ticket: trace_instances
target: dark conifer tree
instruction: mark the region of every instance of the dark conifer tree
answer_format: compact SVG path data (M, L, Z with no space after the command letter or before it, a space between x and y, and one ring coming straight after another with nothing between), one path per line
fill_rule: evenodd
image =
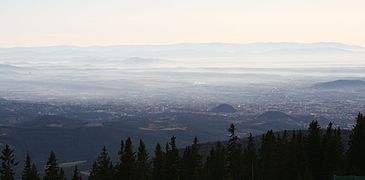
M248 141L246 146L244 150L243 157L243 175L244 179L251 180L257 179L257 152L254 140L252 134L250 134L249 138L248 136Z
M287 147L287 153L288 154L284 155L287 162L286 166L289 166L285 169L287 170L286 175L286 176L282 178L286 179L299 179L297 180L305 179L309 179L307 178L303 178L305 173L307 173L305 169L306 169L307 165L306 160L307 162L307 154L305 150L305 147L303 134L301 130L297 131L299 132L293 131L292 134L290 142L288 142Z
M356 124L354 127L350 136L349 147L347 154L349 163L350 165L350 174L355 175L365 175L365 154L364 156L365 148L365 118L363 114L359 113L357 117Z
M61 180L60 177L60 169L57 162L57 159L54 152L52 150L50 154L50 155L47 161L45 169L45 176L42 178L45 180Z
M341 166L342 159L342 155L343 153L341 140L340 131L339 129L333 129L332 127L332 123L329 123L329 124L323 137L322 145L323 151L323 173L324 179L330 180L332 179L334 174L339 175Z
M166 173L164 172L165 166L164 167L165 159L165 155L161 148L160 144L157 144L155 150L155 157L153 159L152 175L152 179L155 180L162 180L166 179L164 175Z
M172 136L168 145L166 155L166 178L170 180L174 180L179 179L180 161L179 152L176 145L176 137L174 136Z
M180 168L180 174L181 180L189 180L187 179L191 178L191 174L189 174L189 172L191 168L191 151L190 146L186 146L184 151L183 154L181 161L182 164Z
M204 179L217 180L223 180L227 179L228 176L226 162L226 157L227 155L225 147L221 142L218 142L210 151L209 155L207 158L204 168Z
M321 146L321 137L322 137L321 133L321 129L317 121L312 121L309 126L308 130L307 145L308 154L309 166L311 171L312 179L315 180L321 180L323 179L322 175L323 165L323 154Z
M298 145L296 151L301 153L298 153L298 160L297 162L299 166L298 166L299 168L297 170L298 174L297 178L301 180L311 180L312 178L312 176L310 164L310 159L308 156L308 146L307 148L308 143L306 142L307 136L303 134L301 130L299 130L297 142Z
M33 180L40 180L40 178L41 180L40 175L35 164L33 162L31 169L30 178L31 176Z
M192 174L192 180L198 180L202 178L202 174L203 164L202 157L200 153L200 145L197 137L195 137L193 141L193 143L191 147L191 161L193 169L191 170Z
M8 144L6 144L4 149L2 150L0 158L1 162L0 173L0 179L3 180L14 180L14 174L15 176L14 168L18 163L15 161L14 152L10 147Z
M121 170L121 178L127 180L134 180L136 177L137 170L136 163L136 156L134 150L133 152L133 147L131 138L129 138L125 141L124 150L121 157L120 172Z
M150 167L149 156L147 152L146 147L141 138L140 140L137 155L137 179L142 180L149 179L150 175Z
M297 174L296 167L299 166L297 163L293 163L298 161L296 161L296 160L298 156L297 153L300 154L300 152L295 152L300 149L298 148L297 147L297 142L296 144L297 139L297 135L296 131L293 131L291 137L288 137L288 139L290 139L287 144L287 148L286 160L288 161L286 165L288 166L287 169L287 176L283 178L285 179L283 180L295 179L297 178Z
M186 147L185 151L184 152L182 160L181 175L181 179L186 180L197 180L202 179L202 171L203 165L202 158L200 154L200 148L197 137L195 137L191 146Z
M72 178L71 180L81 180L82 178L78 169L77 165L75 165Z
M114 180L113 166L107 151L105 146L104 146L101 153L99 155L97 159L93 164L90 174L89 179L92 180L101 180L99 179L108 180Z
M30 176L32 165L31 159L29 154L27 152L25 163L24 161L24 166L22 174L22 180L30 180Z
M261 179L270 179L275 180L276 178L276 174L275 170L276 166L276 145L277 147L275 135L272 130L269 130L264 136L263 134L262 141L260 151L260 168L261 174L260 172Z
M236 134L236 130L234 124L231 124L229 129L228 130L229 134L230 133L229 137L230 137L228 142L227 145L227 169L229 173L230 178L236 180L242 179L243 175L242 174L242 147L240 143L239 144L239 139L237 135Z
M332 161L337 165L333 166L334 170L333 175L345 175L347 171L346 169L348 169L346 161L344 145L343 146L342 132L339 126L334 132L334 140L333 144L335 147L335 152L333 153L335 157L333 158L336 160Z
M34 163L32 163L31 159L29 154L27 153L25 162L24 163L24 168L22 174L22 180L38 180L40 179L39 174Z
M291 159L289 150L290 148L290 144L288 138L288 133L285 129L282 133L278 133L277 136L277 146L275 160L277 162L276 165L276 175L277 179L286 180L292 180L288 177L290 173L294 173L292 172L290 172L292 165L291 166L292 159Z
M120 148L118 152L119 158L119 162L115 165L114 169L116 170L114 170L116 178L117 177L122 177L123 175L121 164L122 164L122 159L124 151L124 141L122 140L120 144Z

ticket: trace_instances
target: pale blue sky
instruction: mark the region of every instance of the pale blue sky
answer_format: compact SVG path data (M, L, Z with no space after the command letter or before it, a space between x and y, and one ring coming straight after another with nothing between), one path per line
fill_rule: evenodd
M259 42L275 42L279 41L300 42L334 41L365 46L365 0L0 0L0 47L30 46L67 45L79 45L83 46L96 45L131 44L157 44L191 42L231 42L236 43Z

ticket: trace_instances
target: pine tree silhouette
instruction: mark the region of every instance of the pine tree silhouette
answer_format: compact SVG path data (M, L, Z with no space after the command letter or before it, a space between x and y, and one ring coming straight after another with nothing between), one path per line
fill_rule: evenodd
M34 163L32 163L30 155L27 153L25 162L24 163L24 168L22 174L22 180L39 180L40 178L39 174L36 167Z
M102 149L102 151L99 155L96 161L94 162L90 173L89 180L101 180L99 179L108 180L113 180L115 179L114 176L113 166L107 151L105 145Z
M166 174L166 178L170 180L175 180L179 179L179 173L180 169L179 167L180 163L180 159L178 150L176 144L176 137L174 136L172 136L169 143L167 147L166 154Z
M351 174L360 176L361 175L365 175L365 158L364 154L365 150L365 118L363 114L359 113L357 117L356 124L353 128L351 136L350 135L349 148L347 153L348 155L348 161L350 165L350 172Z
M165 171L164 173L165 165L165 154L162 150L160 144L157 144L155 148L155 152L152 164L152 179L155 180L164 180L165 178Z
M150 175L150 168L149 155L148 155L146 147L142 139L140 139L137 155L137 179L142 180L149 179Z
M18 164L15 160L14 156L14 152L10 147L8 144L6 144L4 149L2 150L0 158L1 162L0 173L0 179L3 180L14 180L14 174L15 176L14 167Z

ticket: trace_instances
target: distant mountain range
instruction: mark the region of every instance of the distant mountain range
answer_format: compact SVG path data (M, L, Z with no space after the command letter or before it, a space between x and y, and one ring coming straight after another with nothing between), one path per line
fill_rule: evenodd
M315 88L334 89L339 88L343 89L344 88L365 88L365 81L363 80L334 80L336 81L325 82L314 85Z
M165 45L126 45L104 46L91 46L87 47L69 46L31 47L0 48L0 63L6 64L8 62L29 66L34 65L42 66L57 65L63 65L68 67L87 66L99 66L104 63L109 66L118 67L118 65L151 65L162 64L172 61L168 64L179 67L206 66L220 67L224 66L245 67L250 67L263 66L272 67L272 62L279 67L294 65L303 65L312 66L332 64L333 65L365 65L362 59L365 59L365 47L330 42L312 43L282 43L198 43L167 44Z
M298 52L303 53L307 52L311 53L326 52L331 53L338 52L342 53L355 52L365 52L365 48L360 46L331 42L309 43L271 42L273 43L187 43L177 44L155 45L125 45L103 46L90 46L86 47L72 46L60 46L38 47L24 47L4 48L0 48L0 57L3 56L7 57L12 56L33 56L46 57L50 55L61 56L101 56L105 55L112 56L127 55L130 57L137 56L166 55L170 56L175 54L180 56L195 55L205 56L210 54L214 56L222 53L226 54L243 53L269 53L271 54L275 52L286 53Z
M91 50L114 50L133 49L133 51L141 50L146 49L169 49L173 48L178 49L191 48L208 49L229 48L229 49L242 48L270 49L274 48L277 49L282 49L291 48L295 49L304 48L330 48L337 49L360 50L364 50L364 47L335 42L325 42L307 43L285 42L259 42L255 43L184 43L176 44L154 45L122 45L100 46L84 46L86 47L78 46L54 46L32 47L22 47L4 48L0 48L0 52L13 52L18 51L29 52L31 51L39 53L52 52L68 51Z
M123 64L132 65L146 65L159 64L166 63L170 62L168 60L152 58L148 58L134 57L130 57L132 58L128 58L122 61Z
M0 70L16 70L21 69L21 68L14 66L6 64L0 64Z

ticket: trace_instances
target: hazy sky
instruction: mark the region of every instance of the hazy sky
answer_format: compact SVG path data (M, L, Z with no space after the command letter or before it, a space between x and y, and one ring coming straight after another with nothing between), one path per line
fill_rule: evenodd
M157 44L191 42L235 42L239 43L256 42L275 42L279 41L302 42L334 41L365 46L365 0L0 0L0 47L62 45L79 45L83 46L94 45L133 44Z

